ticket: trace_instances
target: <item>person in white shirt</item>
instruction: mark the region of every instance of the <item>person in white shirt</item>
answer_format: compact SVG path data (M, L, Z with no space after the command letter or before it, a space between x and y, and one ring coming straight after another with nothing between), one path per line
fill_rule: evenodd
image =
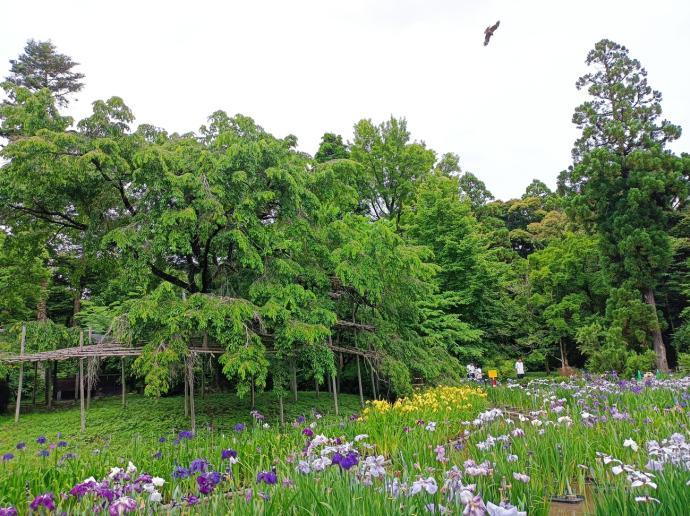
M524 364L522 358L518 358L518 359L515 364L515 367L518 379L521 379L525 377L525 369Z
M466 366L467 368L467 377L469 380L473 380L475 375L475 368L473 364L471 363L470 363Z
M475 368L475 378L479 383L483 383L483 373L481 367L480 368L479 366Z

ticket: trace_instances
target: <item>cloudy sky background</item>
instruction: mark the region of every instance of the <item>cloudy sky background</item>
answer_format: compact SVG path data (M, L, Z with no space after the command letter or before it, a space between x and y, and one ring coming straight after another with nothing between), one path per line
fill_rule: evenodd
M584 97L575 90L575 80L587 70L583 59L597 40L605 37L626 45L649 71L650 84L664 94L664 115L687 130L673 148L677 151L690 151L690 67L686 66L690 43L690 2L679 0L574 0L376 0L138 1L121 0L117 2L35 0L0 4L4 24L0 36L0 72L6 76L10 60L20 54L28 38L52 39L60 51L72 56L86 75L86 86L69 110L77 119L86 116L93 100L118 95L133 109L139 123L150 123L178 133L195 130L217 109L248 115L276 136L298 135L300 149L313 154L324 131L339 132L349 141L355 121L366 117L380 123L391 115L407 117L412 136L440 153L459 153L462 167L478 175L498 198L518 197L535 177L554 187L558 172L570 164L570 150L578 132L571 122L572 110ZM488 47L482 47L484 28L500 19L501 25Z

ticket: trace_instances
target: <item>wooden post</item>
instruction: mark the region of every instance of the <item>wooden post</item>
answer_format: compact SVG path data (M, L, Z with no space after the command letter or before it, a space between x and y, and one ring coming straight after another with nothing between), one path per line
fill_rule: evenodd
M336 379L334 374L332 377L332 381L333 385L332 385L334 401L335 411L336 416L339 416L338 395L336 385Z
M317 378L315 376L315 387L316 397L319 398L319 382Z
M203 358L201 363L202 367L201 376L201 389L202 399L206 399L206 375L205 364L207 355L203 355ZM208 335L205 331L203 334L202 347L204 349L208 349Z
M360 401L361 406L364 406L364 400L363 391L362 380L360 364L360 359L359 355L356 355L357 370L358 384L359 389Z
M279 397L280 415L281 425L284 425L285 423L284 416L284 412L283 397L281 394Z
M34 362L34 378L33 385L32 400L32 404L35 408L36 402L37 387L38 381L38 362Z
M18 388L16 400L15 415L15 424L19 421L21 402L22 387L23 381L24 365L23 360L20 364L20 367L18 383ZM20 344L20 357L24 358L23 357L25 351L26 331L26 325L23 325L22 328Z
M75 374L74 396L74 400L77 401L79 397L79 373L78 370Z
M370 360L369 362L370 372L371 377L372 389L373 398L377 400L377 395L376 384L374 374L374 370L373 365Z
M122 399L122 407L126 409L127 403L127 391L126 387L125 366L125 360L123 356L121 359L121 377Z
M184 415L186 419L189 415L189 411L188 390L189 386L188 377L188 369L185 361L184 368Z
M81 431L84 432L86 428L85 402L84 395L84 359L80 358L79 368L80 394L80 405L81 427ZM81 330L79 340L79 346L81 350L83 347L84 339L84 335L83 330Z
M189 402L191 421L191 431L195 434L195 415L194 392L194 369L193 371L194 363L193 356L191 353L188 360L189 376L188 374L189 382Z

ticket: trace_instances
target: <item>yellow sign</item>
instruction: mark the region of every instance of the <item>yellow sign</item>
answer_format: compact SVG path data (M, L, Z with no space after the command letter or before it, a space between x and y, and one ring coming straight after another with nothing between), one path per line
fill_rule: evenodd
M488 373L488 377L492 379L495 378L497 378L497 370L489 370Z

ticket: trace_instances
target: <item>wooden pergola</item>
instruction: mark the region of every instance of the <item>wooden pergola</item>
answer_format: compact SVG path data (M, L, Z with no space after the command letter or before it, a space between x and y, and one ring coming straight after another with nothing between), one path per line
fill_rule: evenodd
M100 336L99 343L84 345L84 331L80 331L79 346L35 353L25 353L26 337L26 326L22 326L19 354L5 353L0 352L0 362L11 364L19 364L19 373L15 412L15 423L19 421L24 374L24 363L33 363L50 361L79 360L79 392L81 423L81 430L86 431L86 412L84 386L84 359L91 360L99 358L121 357L122 405L126 407L125 357L139 357L144 351L144 345L127 346L108 336ZM195 430L194 388L194 360L199 355L221 356L226 349L216 345L209 345L205 338L199 344L194 342L189 347L184 367L185 383L185 415L187 415L187 398L188 396L192 431ZM381 355L376 351L366 351L358 348L333 344L329 337L328 346L333 352L356 356L360 402L364 403L360 363L360 357L369 362L372 375L372 387L375 391L372 361L380 361ZM373 326L342 321L338 321L334 326L355 331L374 331ZM336 416L339 412L337 388L335 376L331 375L328 387L333 392ZM283 405L281 396L280 400L281 414L281 422L283 419ZM266 340L272 340L272 335L260 335ZM269 355L276 352L268 349ZM88 337L91 341L91 332Z

